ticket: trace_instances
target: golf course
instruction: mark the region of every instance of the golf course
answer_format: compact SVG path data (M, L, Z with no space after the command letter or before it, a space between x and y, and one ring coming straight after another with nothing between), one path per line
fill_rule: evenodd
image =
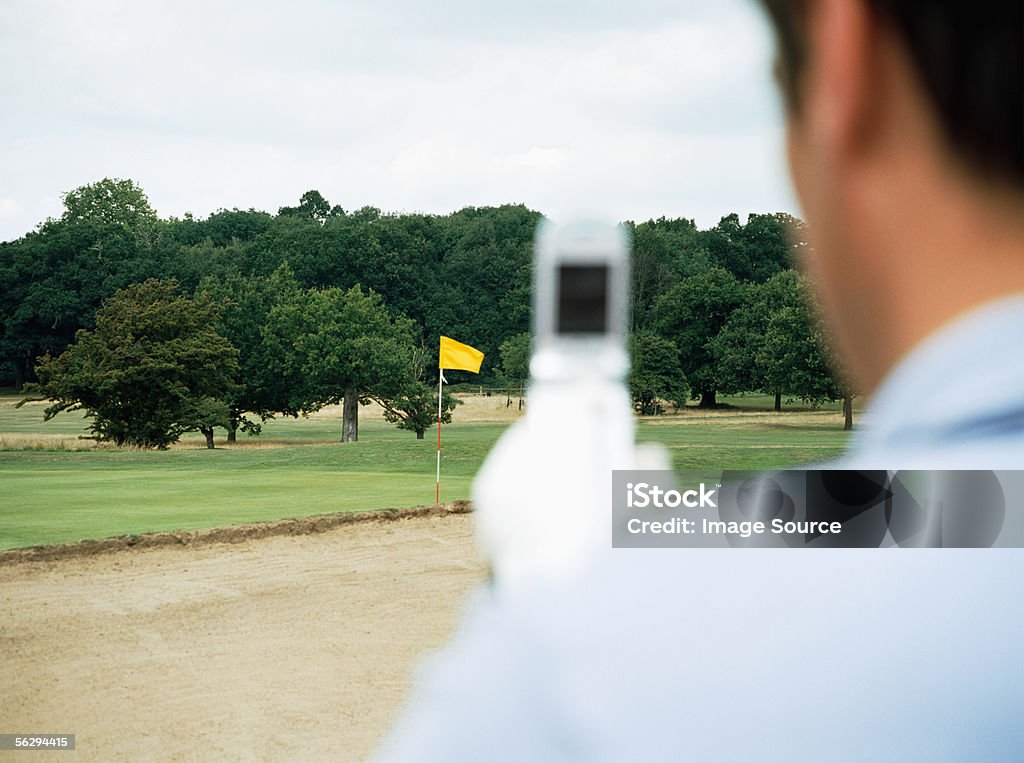
M18 395L0 397L0 628L10 680L5 689L3 720L6 730L76 734L75 758L84 761L189 760L263 760L361 761L377 748L408 693L417 665L451 636L471 591L485 582L489 572L474 543L473 516L461 500L470 497L472 478L494 442L519 414L518 400L466 393L443 433L441 507L407 509L433 503L436 438L398 430L373 405L361 408L359 442L339 443L340 411L333 406L307 418L268 420L261 435L227 445L221 432L212 451L198 435L187 436L165 451L119 448L80 438L88 424L78 413L64 413L44 423L42 403L16 407ZM847 437L837 408L773 410L770 397L726 398L727 407L708 411L690 407L673 415L637 419L638 440L665 443L677 469L707 473L729 468L763 468L826 460L842 451Z
M333 513L411 507L433 503L436 449L434 432L422 440L385 422L377 406L362 406L359 443L339 443L340 411L335 405L308 417L267 420L259 437L240 434L236 444L227 445L219 435L215 450L206 449L201 435L190 435L166 451L111 447L86 439L88 421L77 413L62 413L50 421L43 421L43 402L16 407L19 395L0 395L0 550L144 533L187 531ZM667 445L676 470L714 472L729 469L766 469L823 461L842 453L847 437L836 405L811 410L797 407L775 414L768 396L725 397L726 407L710 410L689 407L673 415L640 418L637 423L638 440ZM509 407L504 396L463 395L452 424L443 427L441 502L470 499L472 479L490 448L519 412L515 399Z

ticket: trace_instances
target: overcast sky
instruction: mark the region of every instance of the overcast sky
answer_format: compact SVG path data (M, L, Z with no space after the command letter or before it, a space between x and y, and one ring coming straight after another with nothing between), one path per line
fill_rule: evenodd
M579 210L639 221L654 217L691 217L707 227L729 212L798 212L785 176L780 108L770 80L771 35L753 0L637 0L626 2L415 0L253 2L113 0L4 0L0 7L0 240L16 238L62 210L60 193L105 177L131 178L140 184L161 216L206 215L222 207L275 211L312 188L349 210L372 204L386 211L448 212L464 207L520 202L556 218Z

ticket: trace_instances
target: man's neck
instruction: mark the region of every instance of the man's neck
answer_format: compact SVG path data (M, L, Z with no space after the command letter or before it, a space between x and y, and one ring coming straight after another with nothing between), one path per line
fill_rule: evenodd
M888 189L888 193L863 193L858 225L851 225L850 235L857 238L857 248L868 253L865 262L872 283L877 285L863 311L873 313L866 323L874 328L874 338L860 336L858 360L862 385L872 390L898 361L930 334L962 314L993 300L1024 291L1024 194L968 177L956 167L917 164L905 156L895 159L899 166L888 170L905 173L900 185L907 193L893 192L893 178L880 179L864 188Z

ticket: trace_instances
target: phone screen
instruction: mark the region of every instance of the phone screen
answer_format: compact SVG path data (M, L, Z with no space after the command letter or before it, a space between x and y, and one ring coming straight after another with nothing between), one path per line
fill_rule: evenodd
M607 332L607 309L609 269L606 265L563 265L558 268L558 283L557 288L558 300L557 331L561 334L598 334Z

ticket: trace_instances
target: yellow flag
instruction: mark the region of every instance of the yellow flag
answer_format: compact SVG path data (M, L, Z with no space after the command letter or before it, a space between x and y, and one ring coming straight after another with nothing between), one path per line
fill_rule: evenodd
M485 354L470 346L459 342L445 336L440 336L439 368L446 369L468 370L474 373L478 373Z

